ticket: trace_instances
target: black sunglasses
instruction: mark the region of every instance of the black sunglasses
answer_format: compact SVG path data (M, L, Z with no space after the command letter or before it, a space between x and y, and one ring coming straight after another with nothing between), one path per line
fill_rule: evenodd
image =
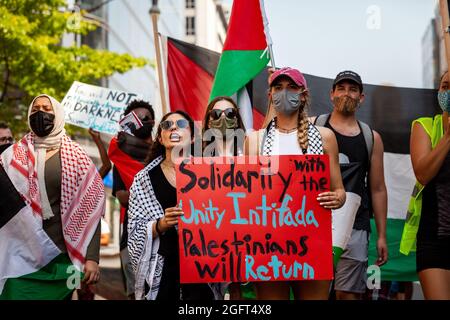
M188 127L189 125L189 124L188 120L184 119L179 119L175 121L175 122L171 120L166 120L161 122L160 125L161 129L165 130L169 130L175 123L178 129L184 129Z
M220 118L223 112L228 119L232 119L236 118L237 114L236 110L233 108L228 108L224 110L216 109L214 109L210 111L210 117L214 120L216 120Z
M140 118L141 122L147 123L154 124L155 121L150 117L148 116L144 116L146 117Z
M0 143L13 143L14 141L13 137L1 137L0 139Z

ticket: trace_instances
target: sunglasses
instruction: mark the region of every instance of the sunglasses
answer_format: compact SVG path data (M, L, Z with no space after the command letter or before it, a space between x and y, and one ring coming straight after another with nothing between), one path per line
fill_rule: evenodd
M154 124L155 121L150 117L148 116L146 116L142 118L139 118L141 121L142 122L153 124Z
M210 117L214 120L216 120L220 118L223 112L228 119L232 119L236 118L237 114L236 110L233 108L228 108L224 110L216 109L214 109L210 111Z
M160 125L160 126L162 130L168 130L175 124L178 129L184 129L188 127L189 125L189 124L188 120L184 119L179 119L175 121L175 122L171 120L166 120L161 122Z
M1 137L0 139L0 143L13 143L14 141L13 137Z

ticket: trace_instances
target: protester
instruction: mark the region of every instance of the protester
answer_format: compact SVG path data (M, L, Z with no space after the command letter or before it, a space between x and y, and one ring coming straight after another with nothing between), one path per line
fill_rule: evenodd
M245 128L240 115L238 107L231 97L224 96L220 96L215 98L208 104L203 122L203 156L236 156L243 155L243 145L245 138Z
M128 213L129 217L128 230L129 234L128 247L133 268L136 277L135 288L136 299L159 300L212 300L215 296L208 284L188 284L180 285L179 270L179 255L177 225L178 219L184 212L177 204L175 173L175 164L190 156L190 150L194 141L194 124L192 119L185 113L180 110L166 114L161 121L152 148L149 164L137 174L130 190L129 209Z
M370 216L372 210L375 219L378 235L377 247L378 253L377 265L382 266L387 260L386 228L387 210L387 193L384 180L383 157L383 143L379 134L371 129L365 124L357 120L356 112L364 100L363 85L360 76L352 71L343 71L338 74L334 80L330 96L333 103L333 112L328 115L323 115L311 119L317 125L322 125L332 130L336 136L339 153L339 161L341 166L352 166L357 169L351 174L358 177L357 190L353 190L361 195L361 204L357 209L351 236L345 249L341 256L336 268L334 289L338 300L347 299L361 299L366 290L368 259L368 244L370 229Z
M11 148L7 149L1 156L1 162L8 176L39 222L39 226L45 233L43 242L40 246L54 247L60 253L45 269L17 278L8 278L0 298L11 299L70 299L74 289L66 284L71 273L66 270L73 264L85 273L83 280L86 284L96 283L99 277L100 220L105 210L105 196L103 183L93 163L82 148L67 136L64 129L64 111L59 102L47 95L38 95L30 104L28 112L28 124L31 131ZM23 249L14 242L15 248L9 248L12 255L20 255ZM23 246L31 245L24 236ZM33 260L26 260L26 264L34 264Z
M0 154L10 146L14 143L14 139L12 133L10 129L6 123L0 122Z
M238 107L232 98L225 96L218 96L209 102L205 114L203 122L203 156L239 156L243 155L243 146L245 138L245 128L240 115ZM239 283L231 283L228 287L231 300L237 300L242 298Z
M128 211L129 190L131 186L135 175L144 168L144 163L149 154L152 143L152 133L155 115L153 108L148 102L140 100L133 100L127 107L124 112L124 117L134 112L144 126L138 129L135 127L129 134L124 131L120 131L117 136L112 139L109 148L109 157L114 164L113 173L113 187L112 194L119 200L121 207L121 219L122 229L120 243L120 256L125 289L128 299L134 299L134 274L131 265L127 246L128 238L127 223L128 225Z
M418 119L413 122L410 142L411 158L413 167L418 183L414 192L415 208L421 208L418 213L420 218L417 234L416 266L425 299L450 299L450 213L449 209L450 199L450 132L449 128L450 121L449 114L450 110L449 95L449 75L447 71L441 78L438 94L438 101L443 113L431 118L427 117Z
M267 128L251 133L246 141L246 154L255 155L259 154L266 155L293 155L316 154L328 154L330 158L330 191L319 194L318 202L325 208L334 209L341 207L345 201L345 193L342 183L338 162L338 156L336 140L331 130L316 127L309 122L306 113L306 109L309 104L309 94L306 81L300 70L289 68L283 68L276 71L270 76L269 83L270 88L269 95L271 108L275 111L275 116L268 124ZM254 282L258 299L283 299L288 300L290 296L290 288L292 288L295 299L328 299L330 281L326 280L318 281Z

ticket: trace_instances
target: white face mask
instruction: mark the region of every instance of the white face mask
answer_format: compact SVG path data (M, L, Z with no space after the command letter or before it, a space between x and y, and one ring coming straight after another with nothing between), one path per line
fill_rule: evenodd
M300 108L301 104L300 97L301 93L289 91L287 89L283 89L283 90L276 92L272 94L272 99L275 110L280 113L287 115L290 115L296 112Z

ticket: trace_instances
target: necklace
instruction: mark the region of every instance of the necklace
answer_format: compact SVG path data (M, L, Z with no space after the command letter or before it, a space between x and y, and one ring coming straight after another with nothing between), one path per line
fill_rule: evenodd
M279 127L277 122L277 118L274 118L275 122L275 128L281 132L285 133L289 133L295 130L297 130L297 126L290 129L287 129Z

